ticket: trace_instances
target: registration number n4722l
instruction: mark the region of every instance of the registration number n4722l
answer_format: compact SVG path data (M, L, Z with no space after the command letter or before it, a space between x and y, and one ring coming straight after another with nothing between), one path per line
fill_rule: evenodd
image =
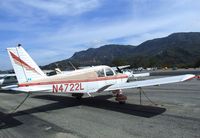
M76 92L84 90L83 85L82 87L82 83L66 83L64 84L53 84L52 87L52 91L53 93L62 92Z

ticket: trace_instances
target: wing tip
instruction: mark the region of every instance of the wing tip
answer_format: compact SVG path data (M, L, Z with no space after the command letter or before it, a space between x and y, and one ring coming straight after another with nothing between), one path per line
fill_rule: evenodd
M193 74L188 74L181 80L184 81L188 81L193 79L197 77Z

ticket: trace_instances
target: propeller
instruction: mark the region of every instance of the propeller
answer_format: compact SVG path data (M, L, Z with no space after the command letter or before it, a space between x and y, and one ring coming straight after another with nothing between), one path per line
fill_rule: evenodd
M118 72L120 73L124 73L123 72L118 66L116 67Z

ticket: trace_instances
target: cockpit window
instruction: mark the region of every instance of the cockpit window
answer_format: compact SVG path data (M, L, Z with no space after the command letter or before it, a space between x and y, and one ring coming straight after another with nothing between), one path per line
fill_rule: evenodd
M113 70L109 69L111 68L106 68L105 70L106 76L113 76L114 74Z
M99 78L100 77L104 77L105 76L104 71L103 69L101 70L96 71L96 72Z

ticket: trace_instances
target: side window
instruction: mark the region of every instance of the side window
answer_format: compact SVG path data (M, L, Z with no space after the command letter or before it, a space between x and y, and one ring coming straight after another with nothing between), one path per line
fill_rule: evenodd
M98 77L104 77L105 76L103 68L102 70L99 70L95 73L97 73Z
M110 68L106 68L105 70L106 76L113 76L114 74L114 73Z

